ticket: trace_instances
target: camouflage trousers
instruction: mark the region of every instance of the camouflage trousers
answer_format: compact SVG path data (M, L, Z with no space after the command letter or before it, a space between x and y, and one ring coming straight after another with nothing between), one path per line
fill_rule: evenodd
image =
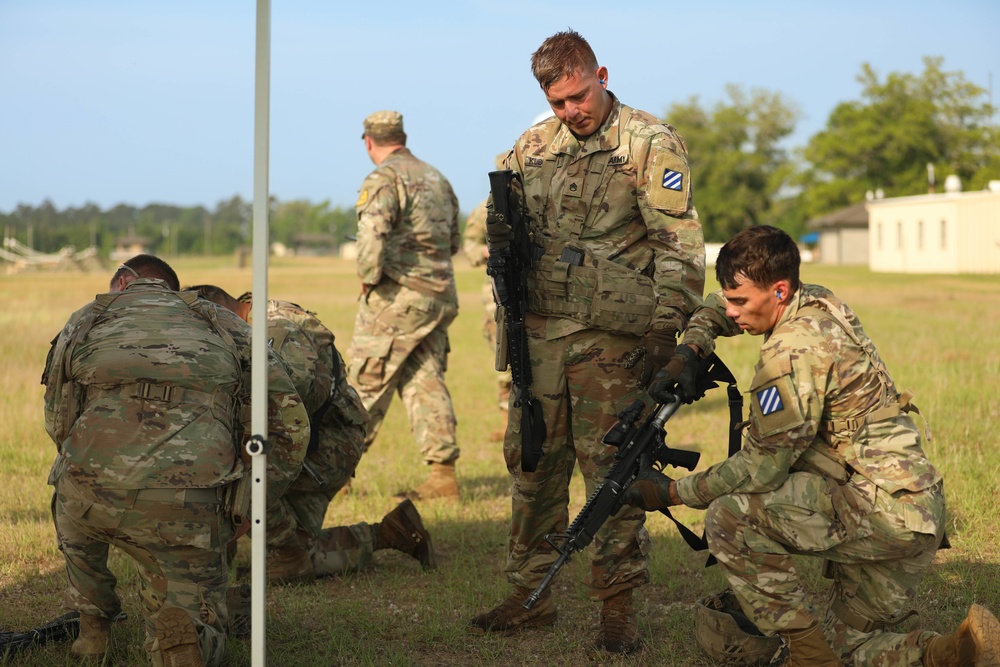
M542 456L535 472L521 471L520 409L511 406L503 452L512 477L512 513L506 569L509 582L522 587L535 587L558 556L544 539L546 534L566 531L568 524L569 483L576 463L580 466L588 497L611 469L615 449L600 442L621 411L638 398L647 398L640 384L641 364L628 368L626 361L639 343L639 337L585 330L552 341L531 337L528 345L533 377L531 392L541 402L547 433ZM592 568L586 579L590 597L601 600L648 582L648 554L651 543L644 526L645 512L627 504L618 514L608 520L596 536L590 552Z
M121 603L116 591L117 578L108 566L109 547L113 545L132 558L137 566L145 623L145 647L155 667L164 662L155 634L156 617L165 604L188 610L197 631L201 651L207 666L219 665L224 657L229 616L226 601L228 577L223 548L233 534L232 522L221 513L216 491L211 489L173 489L131 490L111 489L75 481L66 474L55 481L52 509L59 546L65 557L67 578L66 607L88 615L112 618L121 610Z
M317 577L339 575L360 570L370 563L375 549L375 535L376 529L374 525L363 522L349 526L342 526L323 529L318 537L312 557L314 572Z
M377 436L394 394L398 393L406 409L412 433L426 463L445 463L460 457L456 439L456 421L452 403L445 381L449 348L447 328L457 315L457 306L442 300L429 297L390 281L384 281L360 301L350 352L350 379L370 416L366 445L366 451Z
M336 495L353 475L364 450L365 424L354 423L339 413L328 413L320 426L318 448L307 455L305 460L315 474L315 478L304 469L276 503L268 508L267 525L267 540L270 547L283 546L297 540L306 541L305 547L311 550L320 536L327 509Z
M482 298L484 306L483 329L483 334L488 343L490 351L495 352L497 344L497 323L496 319L497 307L493 297L493 293L491 283L487 282L482 291ZM507 411L512 382L510 368L506 370L496 372L497 397L500 410Z
M859 666L876 665L882 667L920 665L925 644L935 633L921 630L903 634L890 631L894 621L903 620L918 583L932 561L943 534L945 507L941 485L917 493L899 492L890 495L857 475L842 487L826 477L806 472L795 472L776 490L757 494L735 494L719 497L709 505L705 519L705 530L711 552L717 558L745 612L765 634L804 628L817 621L799 580L792 554L808 555L826 559L832 568L834 584L822 624L827 640L846 663ZM888 624L888 629L872 629L862 626L864 620ZM937 526L935 534L914 531L914 525L926 529L928 523Z

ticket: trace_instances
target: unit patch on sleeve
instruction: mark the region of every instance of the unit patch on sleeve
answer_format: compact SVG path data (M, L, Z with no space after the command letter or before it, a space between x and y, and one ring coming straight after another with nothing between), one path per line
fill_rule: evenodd
M750 405L751 418L760 436L766 437L792 429L804 423L803 411L793 382L791 363L787 353L771 358L759 368L750 386L750 394L752 398Z
M646 198L648 206L654 209L666 211L670 215L679 216L684 214L687 209L690 189L689 172L686 161L682 156L667 148L657 148L648 175L648 180L646 188Z
M766 416L782 410L784 406L781 400L780 394L776 385L759 391L756 394L762 415Z
M662 187L672 190L681 191L683 184L683 174L679 172L669 169L665 169L662 178Z

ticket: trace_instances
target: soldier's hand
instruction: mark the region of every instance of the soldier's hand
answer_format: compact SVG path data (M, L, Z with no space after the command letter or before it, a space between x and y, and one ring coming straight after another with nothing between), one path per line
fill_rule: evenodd
M648 390L651 397L658 402L663 403L673 400L673 395L677 395L686 403L691 403L697 396L696 381L697 372L700 360L696 352L689 345L680 344L675 350L673 355L664 367L657 372Z
M641 383L643 387L647 387L655 374L666 365L674 352L676 344L676 331L655 330L648 333L645 338L644 343L646 349L643 360L643 372Z
M655 511L667 508L675 504L671 501L669 493L669 485L674 480L655 469L650 467L644 469L637 475L636 479L626 492L624 502L648 511Z
M503 250L509 246L512 236L511 220L501 220L491 205L488 209L486 223L488 247L494 250Z

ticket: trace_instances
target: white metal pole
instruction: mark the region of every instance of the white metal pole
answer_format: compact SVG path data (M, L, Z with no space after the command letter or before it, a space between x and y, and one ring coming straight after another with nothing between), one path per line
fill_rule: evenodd
M252 311L257 314L252 323L252 403L251 426L253 435L247 447L252 459L251 588L251 659L253 667L263 667L266 663L266 472L267 456L266 449L268 429L267 416L267 375L268 371L267 326L269 222L269 108L270 86L270 0L258 0L256 20L256 56L255 81L253 231L252 254Z

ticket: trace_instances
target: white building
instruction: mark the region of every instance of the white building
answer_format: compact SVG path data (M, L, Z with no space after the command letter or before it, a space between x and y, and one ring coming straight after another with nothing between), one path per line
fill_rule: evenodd
M869 246L868 253L870 270L877 272L920 273L961 273L1000 274L1000 182L991 182L991 189L984 191L960 192L954 184L944 193L867 201Z

